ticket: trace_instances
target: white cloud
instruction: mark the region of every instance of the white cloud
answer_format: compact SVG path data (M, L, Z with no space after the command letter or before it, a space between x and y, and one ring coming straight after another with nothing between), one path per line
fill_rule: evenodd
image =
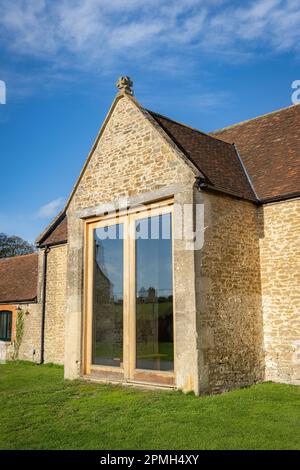
M291 0L253 0L247 2L246 6L242 6L238 8L227 7L220 13L215 16L211 19L211 31L206 42L208 46L214 47L214 37L218 44L223 44L233 49L251 51L262 51L266 50L270 53L280 53L283 48L287 49L292 52L297 53L298 46L300 38L300 5L299 1Z
M16 0L12 2L0 0L0 22L2 46L18 54L40 57L59 68L74 67L85 69L92 67L98 70L114 65L122 58L131 61L137 60L142 56L149 56L151 63L165 54L170 58L192 53L192 46L197 46L203 53L212 51L217 55L228 55L228 47L231 52L245 53L245 58L254 50L263 46L276 53L285 50L296 51L300 37L300 2L296 0L248 0L243 2L235 0L129 0L114 0L110 2L103 0L63 0L59 2L47 0Z
M9 59L1 76L9 85L9 96L14 99L42 92L48 93L59 84L89 83L97 77L109 76L142 71L145 85L147 81L157 80L161 77L187 77L192 83L194 75L203 74L205 67L201 70L201 64L210 61L240 63L263 59L265 56L289 52L299 57L298 45L300 40L300 0L126 0L59 0L15 0L11 2L0 0L0 47ZM28 58L32 58L31 67L26 67ZM140 83L139 97L142 89L144 83ZM206 92L201 83L201 93ZM212 100L208 97L205 101L209 104ZM91 88L82 86L83 91Z
M64 199L60 197L40 207L36 214L37 218L47 218L55 216L59 211L62 207L64 202Z

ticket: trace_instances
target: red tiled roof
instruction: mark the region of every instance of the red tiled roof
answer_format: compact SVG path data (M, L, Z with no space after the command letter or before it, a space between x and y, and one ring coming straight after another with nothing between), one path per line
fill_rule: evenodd
M38 254L36 253L0 259L0 303L4 303L35 302L37 298L38 280Z
M293 105L293 106L231 126L227 128L216 131L211 134L227 142L236 144L241 157L254 185L257 194L260 200L279 199L299 194L300 190L300 105Z
M201 171L212 186L219 190L228 191L236 196L255 201L256 198L238 156L234 146L217 138L211 136L151 111L148 111L155 120L196 167Z

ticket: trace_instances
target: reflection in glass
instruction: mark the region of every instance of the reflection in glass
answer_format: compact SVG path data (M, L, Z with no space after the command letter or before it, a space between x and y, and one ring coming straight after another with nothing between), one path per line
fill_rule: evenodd
M169 371L174 369L173 348L173 297L172 274L172 246L171 213L136 221L136 368L141 369L160 370Z
M112 226L94 229L94 261L93 294L93 331L92 354L92 363L95 364L109 366L123 366L123 224L119 224Z

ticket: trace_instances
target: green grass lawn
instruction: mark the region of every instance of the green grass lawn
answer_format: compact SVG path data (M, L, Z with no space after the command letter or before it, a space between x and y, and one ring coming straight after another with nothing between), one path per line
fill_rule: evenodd
M176 392L157 392L131 389L126 387L64 381L62 368L58 366L39 366L27 363L9 363L0 366L0 449L183 449L300 449L300 387L267 383L217 396L205 397L197 397Z

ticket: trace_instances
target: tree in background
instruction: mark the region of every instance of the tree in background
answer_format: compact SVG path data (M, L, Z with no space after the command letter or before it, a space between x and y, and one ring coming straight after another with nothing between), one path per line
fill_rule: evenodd
M35 251L35 247L26 241L21 238L17 236L9 236L3 233L0 233L0 258L3 258L32 253Z

